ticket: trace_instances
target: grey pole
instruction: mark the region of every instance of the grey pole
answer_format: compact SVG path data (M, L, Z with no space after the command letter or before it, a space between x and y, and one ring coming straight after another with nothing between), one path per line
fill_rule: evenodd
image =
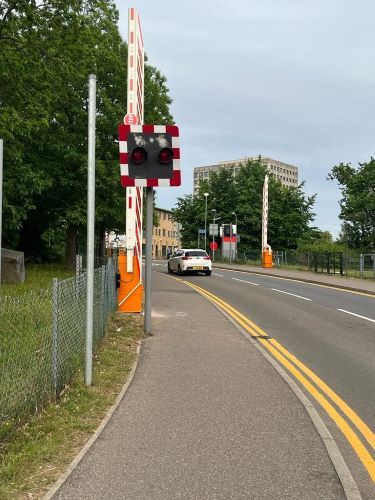
M232 261L232 234L233 232L232 227L232 223L230 220L230 257L229 261L230 265Z
M151 316L152 302L152 238L153 216L153 187L146 187L146 225L145 270L145 306L144 329L145 335L150 335L152 330L152 320Z
M212 256L212 261L216 260L215 259L215 226L215 222L216 210L213 210L213 236L212 243L213 241Z
M87 207L87 261L86 265L87 275L86 320L86 353L85 376L85 382L86 386L92 385L92 357L93 335L93 303L94 281L94 245L95 223L95 138L96 116L96 75L89 75L89 89L88 112L88 178Z
M206 252L207 250L207 198L209 194L210 193L205 192L204 194L205 198L205 231L204 248Z
M58 279L53 277L52 309L52 380L55 398L58 396L58 351L58 327L59 311L58 296L59 298L58 289Z
M0 287L1 285L1 278L2 274L1 274L2 246L2 201L3 179L3 139L0 139Z

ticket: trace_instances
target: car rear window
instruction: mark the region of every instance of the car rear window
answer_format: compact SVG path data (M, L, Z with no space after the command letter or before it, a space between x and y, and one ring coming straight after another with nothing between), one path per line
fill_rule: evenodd
M193 251L191 251L185 252L185 255L189 257L198 256L207 256L207 253L205 251L195 250Z

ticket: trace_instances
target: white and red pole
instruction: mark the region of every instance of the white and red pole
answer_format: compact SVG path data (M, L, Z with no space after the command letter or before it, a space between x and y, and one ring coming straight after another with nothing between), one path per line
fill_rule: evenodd
M125 312L141 312L142 304L142 235L143 187L126 187L126 256L119 256L118 264L121 277L121 282L118 297L119 310ZM142 127L144 117L144 47L139 14L134 7L128 10L128 55L127 78L127 113L124 118L124 124Z
M271 247L268 243L267 238L268 240L268 175L266 175L264 180L263 193L263 199L262 222L262 268L268 268L272 267L272 252Z
M134 124L142 125L144 120L144 46L140 21L140 17L135 8L130 8L128 14L128 65L127 88L127 114L124 120L126 124ZM142 188L130 187L126 189L126 238L127 260L127 272L133 272L133 255L138 260L141 280L142 258Z

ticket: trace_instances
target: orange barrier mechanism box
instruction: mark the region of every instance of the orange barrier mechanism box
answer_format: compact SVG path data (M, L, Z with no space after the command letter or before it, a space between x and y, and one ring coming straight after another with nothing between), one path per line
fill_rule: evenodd
M142 304L143 286L141 280L139 262L136 256L133 257L133 272L127 272L127 255L118 255L118 271L120 274L120 286L118 290L118 310L122 312L129 312L140 313L142 309Z

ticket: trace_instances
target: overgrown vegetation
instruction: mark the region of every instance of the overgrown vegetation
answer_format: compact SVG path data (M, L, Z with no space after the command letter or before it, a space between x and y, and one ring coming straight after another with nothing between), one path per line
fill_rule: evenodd
M66 388L58 402L52 403L41 413L35 416L25 425L7 442L0 446L0 499L38 499L58 477L82 447L98 426L120 391L134 363L138 343L142 336L141 317L116 313L111 320L106 337L94 356L93 373L93 385L89 389L83 384L83 372L78 372L70 386Z

